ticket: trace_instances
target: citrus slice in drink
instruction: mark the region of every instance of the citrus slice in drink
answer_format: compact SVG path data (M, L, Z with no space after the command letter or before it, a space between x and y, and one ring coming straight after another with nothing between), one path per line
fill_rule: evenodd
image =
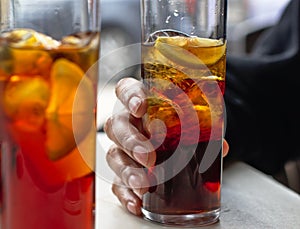
M51 83L52 81L51 96L49 105L46 111L47 123L47 138L46 142L47 154L50 159L54 161L60 159L70 153L76 148L77 144L84 140L91 130L94 123L94 91L92 83L85 75L83 71L75 64L65 59L61 58L56 61L53 65L51 73Z
M213 39L194 37L192 37L188 39L188 45L187 49L192 53L194 54L200 59L207 65L211 65L217 63L223 57L225 57L226 47L226 43L221 39Z
M50 160L54 170L61 177L56 180L66 181L87 175L94 169L95 138L96 134L94 107L95 109L94 93L94 89L91 81L85 74L80 67L66 59L62 58L54 62L51 73L51 78L52 86L51 91L52 95L50 99L49 105L46 111L46 118L47 122L46 127L46 152L47 156Z
M194 37L179 37L158 37L155 43L155 48L164 56L171 61L181 66L193 68L201 68L204 64L209 65L214 64L224 56L225 52L225 47L220 40L209 39Z
M43 79L38 77L24 77L15 75L10 78L10 80L6 86L4 92L4 110L7 116L11 119L14 126L18 129L24 131L31 132L35 132L40 130L45 120L45 110L48 104L50 96L50 87L48 83Z

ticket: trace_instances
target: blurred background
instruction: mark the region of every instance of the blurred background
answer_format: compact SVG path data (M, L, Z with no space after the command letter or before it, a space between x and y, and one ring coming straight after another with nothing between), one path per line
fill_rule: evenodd
M228 53L233 54L240 54L242 55L251 51L252 48L255 41L263 31L267 29L273 25L277 23L285 7L290 0L275 0L277 1L269 0L228 0L228 27L227 31L228 45Z
M244 54L250 52L253 44L262 31L268 28L277 22L284 8L290 0L228 0L227 34L228 46L228 53L233 54ZM101 0L102 10L101 55L106 56L119 48L140 42L140 0ZM101 70L101 76L102 80L108 80L115 81L126 75L138 76L138 66L127 69L128 64L133 59L135 59L140 55L129 48L128 50L123 50L107 59ZM127 70L121 73L115 74L116 67L122 69L123 65Z
M140 52L137 45L140 41L141 28L140 23L140 0L101 0L102 8L101 54L100 69L99 92L98 100L101 101L98 111L98 125L100 130L107 117L111 115L113 111L120 109L114 94L114 84L121 78L126 76L139 77L139 62ZM227 32L228 54L244 55L250 52L255 41L264 30L277 23L282 12L289 0L228 0Z

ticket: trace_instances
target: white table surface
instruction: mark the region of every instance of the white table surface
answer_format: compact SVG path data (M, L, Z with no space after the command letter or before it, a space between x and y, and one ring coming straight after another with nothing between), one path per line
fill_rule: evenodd
M241 162L232 165L224 170L223 176L222 195L222 207L220 221L213 225L200 228L225 229L276 229L296 229L300 228L300 195L287 188L268 176ZM173 228L171 227L166 227L153 223L132 215L123 209L117 199L112 193L110 180L112 175L108 171L102 172L108 169L105 165L105 153L111 143L103 133L99 133L98 138L98 162L102 168L98 171L97 182L97 204L96 217L97 229L122 229L126 228L131 229L140 229Z

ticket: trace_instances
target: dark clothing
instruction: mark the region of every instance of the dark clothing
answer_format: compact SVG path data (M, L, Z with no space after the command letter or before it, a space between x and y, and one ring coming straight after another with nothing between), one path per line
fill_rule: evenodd
M299 109L300 103L300 73L297 71L300 66L299 48L300 42L299 38L300 28L300 0L291 0L279 23L265 33L259 40L250 56L244 57L238 57L228 56L225 97L227 116L227 129L225 138L229 141L230 149L229 158L236 158L246 162L268 174L274 174L280 171L287 160L300 157L300 113Z

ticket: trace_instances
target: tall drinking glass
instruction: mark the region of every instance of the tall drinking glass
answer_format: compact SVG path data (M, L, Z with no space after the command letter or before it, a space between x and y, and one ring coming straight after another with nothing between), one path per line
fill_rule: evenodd
M224 110L223 95L225 87L226 33L226 0L141 0L142 20L142 77L146 86L149 90L147 118L146 122L150 135L150 140L156 149L157 155L156 165L152 168L147 169L151 186L150 190L143 197L143 203L142 212L146 218L164 224L189 226L206 225L218 221L220 210L220 203L222 164L222 145L224 129Z
M94 167L95 161L96 129L95 125L96 109L96 91L98 78L97 61L99 56L100 16L100 0L0 0L0 89L1 133L3 133L1 162L2 176L2 210L1 229L31 229L35 228L50 229L91 229L95 227L94 219L95 199L95 174Z

